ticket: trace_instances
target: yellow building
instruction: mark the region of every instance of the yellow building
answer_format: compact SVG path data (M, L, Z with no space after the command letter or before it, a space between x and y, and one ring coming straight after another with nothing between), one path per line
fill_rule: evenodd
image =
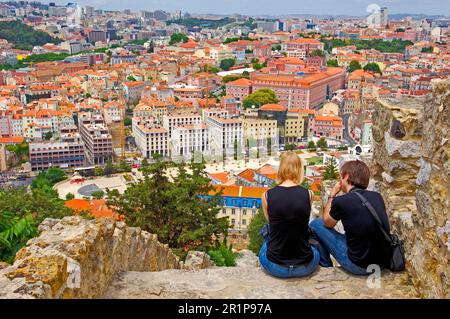
M277 120L271 120L252 118L243 119L244 139L245 141L250 140L256 140L257 145L266 145L267 138L275 139L278 137Z

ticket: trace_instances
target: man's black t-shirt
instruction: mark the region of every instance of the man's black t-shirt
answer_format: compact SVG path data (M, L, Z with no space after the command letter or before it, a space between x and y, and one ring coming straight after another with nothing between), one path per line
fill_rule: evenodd
M341 220L344 227L348 249L347 253L351 261L357 265L364 268L371 264L377 264L383 267L388 264L391 252L390 245L383 236L374 218L366 207L363 206L361 201L358 196L353 192L359 191L372 205L377 213L387 233L390 233L389 221L385 209L385 205L383 199L379 193L365 190L354 190L344 195L336 197L332 202L330 216L337 221Z

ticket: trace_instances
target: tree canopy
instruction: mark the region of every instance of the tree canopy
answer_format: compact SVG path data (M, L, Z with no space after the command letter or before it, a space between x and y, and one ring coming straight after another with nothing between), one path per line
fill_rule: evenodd
M363 69L366 71L368 71L376 73L382 74L382 72L378 64L374 62L372 62L365 65Z
M349 71L350 73L358 69L362 69L362 68L361 64L357 61L356 60L352 60L349 65L348 69L348 73Z
M163 243L167 243L176 253L183 257L188 251L193 249L207 251L217 246L219 235L227 235L228 223L226 218L216 218L220 211L222 203L218 194L211 196L207 201L206 196L214 189L204 170L204 165L199 163L190 163L186 165L167 162L156 159L155 163L141 168L144 175L144 179L129 186L122 195L117 192L108 192L108 204L120 213L125 215L127 224L131 226L138 226L145 230L158 235L159 240ZM169 167L175 168L178 173L170 180L166 173Z
M244 108L248 108L254 106L259 107L266 104L271 104L278 103L279 101L274 91L269 89L260 89L249 95L243 100L243 104Z
M23 50L31 51L34 46L39 46L48 43L60 44L61 40L60 39L53 37L49 34L43 31L35 30L31 27L19 21L0 21L0 38L5 39L9 42L12 43L15 48Z
M229 69L235 65L236 60L232 58L229 58L221 60L220 64L220 68L224 70L224 71L228 71Z
M338 67L339 65L338 66L338 61L336 59L332 59L327 61L327 66L332 67Z
M173 45L182 42L188 42L188 38L185 34L181 33L173 33L170 38L169 45Z

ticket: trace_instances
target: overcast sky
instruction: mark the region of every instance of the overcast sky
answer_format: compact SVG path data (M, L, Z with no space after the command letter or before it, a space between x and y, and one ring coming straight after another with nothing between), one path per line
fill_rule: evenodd
M444 0L333 0L80 0L76 1L80 6L91 5L97 8L104 9L117 10L130 9L134 11L162 9L171 12L178 10L187 11L193 13L206 13L229 14L235 13L246 14L266 14L270 15L283 14L331 14L338 15L342 14L355 15L365 15L367 7L371 4L377 4L380 6L387 6L390 13L413 13L436 14L450 15L450 0ZM53 2L60 4L65 4L71 0L57 0ZM43 2L49 2L49 0L43 0Z

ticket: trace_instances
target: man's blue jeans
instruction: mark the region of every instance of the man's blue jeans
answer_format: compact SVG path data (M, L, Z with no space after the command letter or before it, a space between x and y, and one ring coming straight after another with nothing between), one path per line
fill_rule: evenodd
M371 273L365 268L363 268L353 263L349 258L347 252L348 249L345 235L340 233L333 229L328 228L324 225L324 221L319 218L310 222L309 226L313 233L312 239L318 241L313 246L317 248L320 253L320 266L325 267L333 267L333 265L330 254L335 258L342 268L351 273L357 275L367 275Z
M264 239L259 255L259 260L262 267L271 275L275 277L281 278L304 277L309 275L313 273L317 268L319 264L320 259L320 255L319 251L315 248L311 246L313 253L313 258L311 262L305 265L295 266L286 266L277 264L267 259L266 253L267 251L268 234L269 230L269 225L267 224L261 229L261 234Z

